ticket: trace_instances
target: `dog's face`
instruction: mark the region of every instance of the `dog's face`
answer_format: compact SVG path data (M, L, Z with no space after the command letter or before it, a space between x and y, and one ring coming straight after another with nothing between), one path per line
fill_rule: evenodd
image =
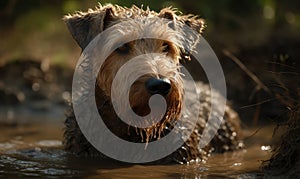
M179 107L179 101L181 101L182 93L182 82L179 67L179 61L180 51L175 45L170 42L158 39L139 39L123 44L112 52L102 65L97 80L98 86L104 91L107 96L111 96L111 93L115 91L118 100L127 99L123 97L127 95L122 93L117 89L112 89L113 80L117 80L116 82L120 88L125 87L130 81L134 80L134 82L129 91L129 103L134 112L141 116L147 115L150 111L148 104L149 103L149 99L152 95L157 94L164 96L167 102L168 107L175 106ZM132 69L126 70L125 75L123 75L118 79L114 79L117 73L123 65L133 59L137 59L130 65ZM143 72L142 76L135 80L134 78L136 73Z
M86 48L90 41L100 33L107 29L109 35L100 39L105 42L105 48L113 49L102 65L97 78L97 85L109 98L114 91L117 96L116 100L129 100L131 109L137 114L141 116L147 115L150 111L148 103L151 96L155 94L161 95L166 99L167 105L167 111L164 117L166 119L175 119L180 115L183 92L183 87L180 70L180 61L189 58L188 54L199 39L198 35L203 32L204 24L203 20L190 15L184 16L177 16L173 10L167 8L158 13L148 10L143 10L134 6L131 8L122 8L117 6L107 5L96 10L65 17L65 21L72 35L82 49ZM133 58L135 61L122 77L116 80L117 88L113 90L112 85L116 75L123 65L131 61ZM139 73L143 74L131 85L129 92L129 98L124 98L125 94L115 91L124 86L135 77L135 73ZM182 29L185 24L199 34L197 34L189 34ZM134 40L127 40L133 37Z

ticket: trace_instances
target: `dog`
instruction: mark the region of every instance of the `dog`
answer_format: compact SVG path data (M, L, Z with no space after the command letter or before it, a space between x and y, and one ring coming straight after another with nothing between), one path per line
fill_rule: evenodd
M110 49L115 48L106 58L101 67L97 76L95 87L95 98L98 111L109 130L121 139L131 142L148 144L154 141L159 141L173 130L175 125L181 118L181 122L190 126L192 116L182 116L184 100L191 104L195 99L188 89L191 84L185 81L180 70L182 61L189 61L195 45L199 43L200 37L206 26L204 20L194 15L181 15L177 9L165 8L158 12L133 6L129 8L109 4L104 6L100 5L93 10L68 15L63 18L71 34L83 51L87 48L93 39L106 30L107 35L103 36L101 49ZM223 152L243 148L241 137L240 121L238 115L230 106L226 105L224 115L217 112L215 116L223 119L220 127L213 123L211 128L218 128L217 133L205 148L199 147L202 134L210 115L212 103L211 94L216 94L220 100L224 98L203 82L196 82L196 87L199 91L200 98L194 111L198 115L192 115L196 122L190 135L182 134L186 139L182 145L173 152L159 161L186 163L193 161L206 161L211 152ZM76 119L72 106L65 122L64 145L66 150L79 155L106 157L92 145L83 134ZM113 94L120 105L120 112L130 120L132 116L122 106L128 99L130 108L137 116L146 116L152 111L148 103L152 95L161 95L166 102L166 111L161 117L159 122L154 122L146 127L131 125L121 120L114 107ZM113 81L123 66L133 58L137 58L123 74L118 80ZM127 93L117 91L130 81L134 81L128 90L129 96L125 98ZM146 73L134 80L136 69L141 70ZM183 27L188 26L195 34L191 33ZM139 38L144 34L148 34L148 38ZM157 18L163 19L161 23ZM134 40L127 40L133 37ZM114 82L116 86L112 87Z

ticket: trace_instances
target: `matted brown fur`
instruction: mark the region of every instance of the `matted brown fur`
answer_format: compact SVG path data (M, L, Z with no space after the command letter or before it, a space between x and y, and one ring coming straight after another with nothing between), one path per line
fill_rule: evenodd
M159 13L152 11L148 8L144 10L135 6L127 8L109 4L105 6L100 5L94 10L89 10L87 13L79 12L73 15L68 15L64 19L72 35L81 48L84 50L92 39L106 29L112 27L110 39L107 42L107 47L123 41L118 40L119 36L116 32L121 29L112 28L117 24L132 19L147 19L149 17L156 17L165 18L174 23L168 24L172 30L160 32L159 29L150 29L154 33L177 39L176 43L167 40L151 39L140 39L129 42L123 45L110 54L103 64L98 74L95 92L98 110L103 120L109 129L118 136L129 141L147 143L159 139L170 132L176 122L181 116L182 101L184 97L189 101L194 100L189 92L184 90L180 70L180 61L190 59L189 55L199 41L199 36L202 33L205 26L204 20L193 15L182 15L175 9L168 8L162 9ZM137 79L131 87L129 95L129 100L131 108L139 115L143 116L149 113L148 101L151 95L147 91L145 84L148 79L152 77L157 78L166 78L170 80L171 86L170 92L165 97L167 104L167 111L160 122L150 127L144 128L138 128L134 126L130 126L121 121L116 114L113 108L111 98L112 82L119 69L127 62L134 57L150 53L161 54L155 57L151 56L145 56L145 62L139 62L134 64L133 68L146 68L149 73ZM227 105L224 120L220 127L217 134L206 148L202 149L199 148L200 139L211 109L211 89L206 85L199 82L196 85L200 92L200 102L202 105L200 109L199 119L194 130L189 138L182 146L164 160L168 161L189 162L193 160L205 161L208 155L211 151L222 152L230 150L234 150L242 147L238 114ZM65 122L66 126L64 143L65 149L77 154L97 156L102 155L85 138L79 128L72 110L72 108ZM193 29L198 35L193 34L189 34L181 29L184 24ZM127 79L124 79L119 85L126 84ZM184 122L191 123L187 117ZM213 89L212 93L217 93ZM161 71L159 75L157 71ZM224 117L220 115L216 117Z

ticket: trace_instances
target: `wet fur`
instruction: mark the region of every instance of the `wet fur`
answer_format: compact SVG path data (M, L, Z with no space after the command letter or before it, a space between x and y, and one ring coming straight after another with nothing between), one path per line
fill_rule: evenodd
M117 43L127 36L121 36L120 33L125 32L126 28L117 26L119 22L127 21L125 19L141 19L151 17L159 17L167 19L174 23L160 25L160 28L154 28L149 30L148 33L155 33L164 36L164 40L170 38L170 41L152 39L136 40L128 44L132 53L124 55L114 52L107 58L99 72L96 85L96 101L99 113L109 129L119 137L132 142L142 142L147 143L154 140L158 140L165 135L171 130L173 125L180 117L183 97L189 98L190 94L183 91L183 85L179 69L180 61L189 59L189 55L195 46L199 41L199 36L202 32L205 26L204 20L193 15L179 15L177 10L169 8L162 9L159 13L152 11L148 9L144 10L134 6L130 8L124 8L119 6L109 5L103 6L99 5L95 10L90 10L85 13L79 12L73 15L68 15L64 19L72 35L81 48L84 50L92 39L106 29L113 26L111 33L104 48L110 49ZM145 61L134 64L136 68L144 68L149 75L140 78L131 86L129 99L131 106L137 114L144 115L149 112L148 103L150 96L146 91L144 84L147 79L151 77L156 77L161 74L170 79L172 85L171 92L165 98L167 102L167 111L162 120L157 124L147 128L142 129L133 126L129 126L120 120L113 109L111 98L111 86L113 79L120 67L132 58L138 55L142 55L150 52L161 54L157 56L146 56ZM238 114L227 105L223 122L218 132L209 145L202 149L198 147L201 136L209 115L211 106L210 95L211 92L216 93L206 85L199 82L197 85L201 92L200 97L201 108L197 125L189 138L182 146L169 156L164 159L166 161L176 161L182 163L193 161L206 161L208 154L213 151L220 152L237 149L242 147ZM100 152L95 149L86 139L81 132L76 121L72 107L65 122L66 127L64 137L64 144L66 150L79 155L98 156L103 156ZM140 26L141 31L137 31L136 34L144 33L143 30L150 28L150 24L130 24L127 26L135 30L134 26ZM187 25L199 34L188 34L181 29L183 25ZM163 44L168 43L169 48L167 52L163 52ZM129 73L128 76L119 82L120 85L125 84L130 75ZM186 124L189 125L189 120L185 119ZM125 94L120 94L119 99ZM158 33L160 29L163 33Z

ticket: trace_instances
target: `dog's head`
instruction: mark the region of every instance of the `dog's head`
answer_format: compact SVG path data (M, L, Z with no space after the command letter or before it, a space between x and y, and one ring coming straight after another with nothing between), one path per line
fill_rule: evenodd
M72 35L83 51L93 39L99 34L105 31L107 35L101 37L103 48L112 50L102 65L98 74L97 81L97 85L104 94L110 98L113 93L118 101L128 100L131 108L135 113L141 116L145 116L151 112L148 104L151 96L157 94L161 95L166 99L167 105L167 112L163 115L164 120L154 126L154 128L163 128L165 123L171 120L175 120L180 116L183 94L183 87L180 70L180 61L189 59L190 54L199 40L200 35L205 27L204 20L192 15L178 15L176 10L169 8L162 9L159 13L152 11L148 9L144 10L134 6L130 8L126 8L110 5L100 6L94 10L90 10L84 14L80 12L74 15L66 16L64 19ZM124 87L133 80L129 93L129 100L126 95L118 90ZM115 79L117 73L123 74L119 78ZM121 67L130 62L125 69ZM139 77L136 80L137 73ZM113 80L115 85L113 87Z

